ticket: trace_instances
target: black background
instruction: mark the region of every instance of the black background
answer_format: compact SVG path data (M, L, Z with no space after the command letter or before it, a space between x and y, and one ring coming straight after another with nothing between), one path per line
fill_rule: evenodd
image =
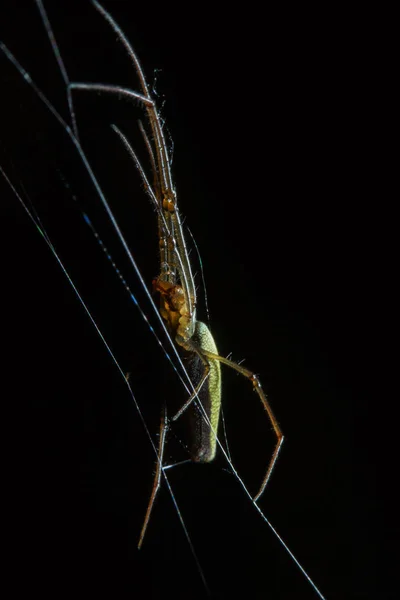
M362 395L365 308L362 299L367 292L363 208L356 181L358 130L351 37L345 16L267 9L266 16L253 4L216 13L217 6L147 8L128 1L109 1L106 5L135 47L151 87L156 73L157 100L174 143L173 171L181 209L201 251L214 336L221 354L231 354L259 374L287 439L271 482L258 504L327 599L374 597L373 552L367 525L369 494L352 476L374 475L353 439L354 401ZM50 251L3 179L0 186L5 203L3 296L4 385L5 428L7 435L5 490L10 509L5 518L12 531L8 544L15 586L24 585L56 598L66 589L92 597L101 590L116 597L207 597L165 484L159 496L143 548L138 553L136 545L151 485L155 459L126 385ZM146 325L83 220L73 195L91 218L158 334L157 321L106 219L92 185L66 133L11 64L1 55L2 102L1 121L1 164L24 198L33 204L61 258L129 380L155 443L162 400L172 403L186 396ZM167 473L213 598L317 598L312 589L219 457L212 465L182 465ZM137 173L108 124L116 122L139 152L142 143L136 122L143 112L122 99L89 94L74 95L82 143L120 223L148 287L158 270L156 220ZM58 2L47 9L71 80L114 83L138 89L136 76L113 33L89 3ZM272 433L250 385L225 369L223 407L233 461L251 493L255 493L274 443ZM1 12L1 37L65 119L69 120L64 87L35 5L10 3ZM172 434L167 463L186 458ZM200 318L206 318L201 299Z

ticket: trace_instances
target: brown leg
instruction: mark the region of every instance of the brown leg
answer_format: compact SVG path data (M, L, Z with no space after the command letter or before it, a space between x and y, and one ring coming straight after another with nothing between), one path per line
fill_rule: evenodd
M189 398L174 416L173 415L172 421L176 421L186 410L197 396L203 385L208 377L210 372L210 368L208 360L204 356L202 352L200 352L193 344L187 347L193 352L196 352L202 361L204 366L204 372L201 379L198 384Z
M263 479L259 490L252 500L256 501L259 499L266 487L271 475L284 440L283 434L267 399L257 375L228 359L204 350L202 350L205 357L218 361L237 371L250 380L262 403L267 413L277 438L277 442L265 475Z
M140 549L142 545L149 521L154 504L160 485L163 463L163 458L166 434L168 429L166 408L164 407L161 414L160 434L159 441L158 456L155 475L152 489L144 520L139 539L138 545L138 549Z

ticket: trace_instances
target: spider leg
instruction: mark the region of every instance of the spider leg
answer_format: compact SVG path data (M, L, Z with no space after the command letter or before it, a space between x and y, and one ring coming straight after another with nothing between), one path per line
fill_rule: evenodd
M160 487L162 470L163 468L163 459L166 436L168 430L166 406L164 406L161 413L160 431L158 453L156 468L152 489L145 516L140 535L138 545L138 549L140 549L142 545L153 508L158 491Z
M188 350L197 354L201 360L204 366L204 372L199 382L187 401L183 405L176 414L172 417L172 421L176 421L187 409L198 395L201 389L208 377L210 373L210 365L208 359L204 356L203 351L198 349L196 345L191 341L186 342L184 347Z
M250 380L256 392L262 403L270 421L277 439L275 447L266 472L258 492L254 497L252 501L257 501L263 493L267 485L275 465L284 440L284 436L276 418L269 403L266 395L259 380L258 376L249 370L226 358L210 352L206 350L202 350L203 355L209 359L218 361L237 371Z

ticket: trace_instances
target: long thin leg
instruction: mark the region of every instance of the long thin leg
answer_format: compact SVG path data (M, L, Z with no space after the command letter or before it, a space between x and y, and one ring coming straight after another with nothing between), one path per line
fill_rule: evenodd
M258 376L254 373L230 360L212 352L201 349L198 354L209 359L218 361L240 373L250 380L265 409L272 426L277 439L273 453L259 490L253 499L255 503L260 498L266 487L274 467L284 440L284 436L277 420L274 414L262 387ZM176 420L188 407L192 403L198 392L198 385L195 391L174 417L173 420ZM209 367L208 371L202 378L200 382L201 386L208 375Z
M263 479L259 490L252 500L257 501L263 493L267 485L271 475L280 451L284 440L284 436L273 412L259 380L255 374L251 374L250 379L268 415L277 438L277 442L265 475Z
M210 366L208 360L204 355L204 352L199 350L196 345L189 341L183 346L190 351L196 353L199 357L203 363L204 371L202 376L199 382L196 387L193 391L189 398L174 416L173 415L172 421L176 421L186 410L190 406L194 400L198 395L202 387L209 376L210 372Z
M263 390L261 384L257 375L245 368L226 358L202 349L202 354L209 359L218 361L237 371L250 380L262 403L268 415L277 439L276 445L270 461L265 475L263 479L259 490L253 499L254 501L258 500L264 491L270 478L284 440L284 436ZM184 405L187 409L188 402Z
M141 531L138 544L138 549L140 549L142 545L157 494L160 487L161 477L163 466L163 458L166 434L168 429L167 422L167 415L166 408L164 405L161 415L160 434L159 441L158 456L155 475L152 489L144 520Z

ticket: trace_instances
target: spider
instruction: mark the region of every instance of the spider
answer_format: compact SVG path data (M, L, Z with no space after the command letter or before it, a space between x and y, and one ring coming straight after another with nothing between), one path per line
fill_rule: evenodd
M174 422L187 412L191 423L190 456L194 462L210 462L215 458L217 446L217 435L221 404L221 363L235 370L249 380L263 405L276 435L275 447L259 489L253 500L257 501L264 492L274 467L283 442L284 436L256 374L231 360L221 356L208 326L196 318L196 290L183 230L176 194L171 175L169 155L157 106L151 94L139 61L130 43L114 19L96 0L92 0L93 5L109 24L124 47L134 67L140 83L141 93L110 84L80 83L69 83L69 90L94 91L114 94L138 101L145 108L150 126L150 136L140 121L139 126L148 154L152 172L152 183L148 178L137 156L125 135L116 126L112 126L132 158L141 176L145 190L157 213L160 253L160 274L153 282L153 290L160 295L160 313L181 357L184 361L192 384L192 392L189 398L172 418ZM152 490L139 540L138 547L142 545L160 484L168 422L166 406L162 410L157 465Z
M274 451L258 492L254 498L255 502L264 491L277 459L283 440L283 436L256 375L236 363L219 355L215 342L207 326L196 318L196 292L175 191L170 173L170 158L161 120L153 98L150 94L139 62L126 38L113 19L96 1L93 5L108 22L125 47L132 61L141 85L141 93L110 85L66 82L70 103L71 129L24 68L2 42L0 48L26 82L56 119L68 135L95 187L98 197L106 208L114 228L128 252L114 219L79 141L72 103L72 90L100 91L133 99L145 109L150 126L148 130L139 122L140 128L151 166L152 179L151 183L126 137L116 126L112 127L132 157L157 216L160 245L160 273L153 283L153 289L160 297L159 319L164 322L174 341L174 347L182 358L191 379L191 389L188 393L188 399L171 419L167 413L167 406L162 407L158 450L153 446L158 455L157 466L151 493L139 539L139 548L143 542L163 475L169 487L164 458L169 422L188 417L192 421L190 450L192 460L199 462L210 462L215 457L218 440L217 433L221 402L221 362L249 379L272 423L277 439ZM29 216L41 233L70 282L93 323L97 327L56 253L35 212L31 213L19 198ZM253 504L257 511L271 529L283 547L321 598L323 597L285 543L257 505ZM36 0L56 57L58 48L41 1ZM122 370L103 337L99 331L103 342L123 376ZM247 496L251 497L237 473L233 470L246 492ZM174 500L177 512L186 533L185 527L178 508ZM12 185L13 194L18 195ZM144 280L140 277L141 286Z

